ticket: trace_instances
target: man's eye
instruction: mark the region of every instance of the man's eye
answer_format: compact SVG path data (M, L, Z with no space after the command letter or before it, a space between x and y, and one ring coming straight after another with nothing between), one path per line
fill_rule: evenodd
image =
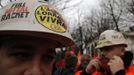
M55 57L56 56L50 55L44 55L42 60L43 60L44 63L50 63L54 61Z
M21 61L25 61L31 59L32 55L32 54L25 52L15 52L13 53L12 53L8 56L12 57L17 60Z

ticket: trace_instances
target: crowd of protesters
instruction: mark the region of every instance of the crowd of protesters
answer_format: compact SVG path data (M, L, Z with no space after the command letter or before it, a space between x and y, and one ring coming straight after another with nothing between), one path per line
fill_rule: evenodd
M55 70L55 71L54 75L134 75L134 66L132 62L133 60L133 53L130 51L125 51L125 49L127 46L124 36L122 35L123 34L114 30L107 30L101 33L98 43L96 47L97 50L101 50L100 51L99 55L94 58L92 57L87 53L88 54L83 54L80 56L79 57L75 55L76 54L71 51L67 51L66 55L65 56L64 62L61 62L65 64L62 68ZM67 65L71 67L72 68L67 68ZM112 34L109 34L110 33Z
M122 62L124 66L125 67L118 70L118 67L117 70L116 72L118 73L119 71L119 74L103 74L103 71L104 73L108 72L110 73L111 71L107 61L107 58L103 57L104 56L98 55L98 56L94 58L92 57L88 54L83 54L79 56L81 57L79 57L74 53L71 52L73 51L67 51L67 53L66 53L64 58L61 58L61 60L57 61L54 66L55 66L53 73L53 75L134 75L134 66L132 62L133 60L133 53L130 51L125 51L123 57L122 55L121 60L124 62ZM92 72L93 73L89 73L87 70L89 69L89 65L92 63L93 64L92 68L94 69L88 70ZM121 67L119 66L121 65L117 65L120 64L122 65L121 62L117 63L119 64L115 64L113 65ZM97 68L98 68L97 70L93 70ZM115 67L114 69L116 70ZM118 60L120 60L119 58ZM104 72L105 70L106 72ZM57 64L59 65L56 65ZM99 70L100 69L102 70Z

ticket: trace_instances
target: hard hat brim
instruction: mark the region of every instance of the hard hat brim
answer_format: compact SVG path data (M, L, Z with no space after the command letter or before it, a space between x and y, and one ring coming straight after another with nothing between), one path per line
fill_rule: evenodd
M114 46L121 45L125 45L123 46L127 47L127 44L121 44L123 43L119 44L114 44L102 46L97 46L94 48L98 49L106 47Z
M70 46L75 45L73 41L74 40L72 40L69 38L65 37L61 35L50 33L41 32L33 31L20 31L16 30L18 31L12 30L7 30L9 31L5 30L6 31L3 30L1 31L0 32L0 36L3 37L17 36L29 36L41 38L45 38L43 39L48 38L54 40L60 43L62 43L60 44L64 47L66 47ZM1 39L1 38L0 37L0 39Z

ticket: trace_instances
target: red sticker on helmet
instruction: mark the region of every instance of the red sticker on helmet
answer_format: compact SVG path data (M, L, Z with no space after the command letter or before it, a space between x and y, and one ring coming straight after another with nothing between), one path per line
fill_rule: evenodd
M5 10L5 14L2 15L1 20L2 21L13 19L26 18L27 18L29 14L28 7L27 7L25 2L21 3L15 3L10 6L12 7L10 7Z

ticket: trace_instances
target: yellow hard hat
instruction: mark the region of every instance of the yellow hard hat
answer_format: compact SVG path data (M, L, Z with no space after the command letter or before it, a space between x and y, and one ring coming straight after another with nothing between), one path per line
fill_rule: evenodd
M121 32L118 32L114 30L107 30L103 32L100 34L99 40L97 44L96 48L102 48L107 46L118 45L122 44L123 45L127 46L126 40Z
M74 45L74 44L73 40L71 36L68 32L67 24L62 15L60 15L58 11L53 7L51 5L44 1L34 0L19 0L8 4L7 6L3 7L0 11L0 36L20 35L25 36L29 36L45 38L49 38L56 41L60 42L61 44L65 46L69 46Z

